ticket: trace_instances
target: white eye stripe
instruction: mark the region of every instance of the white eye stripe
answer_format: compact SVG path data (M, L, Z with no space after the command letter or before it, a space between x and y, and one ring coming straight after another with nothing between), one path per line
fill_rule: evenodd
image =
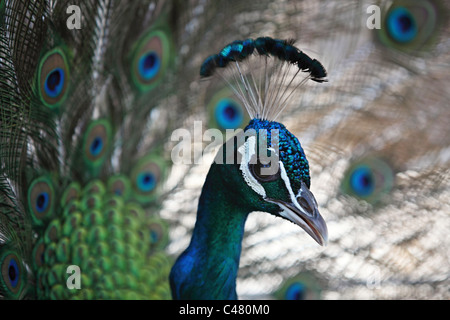
M240 166L240 169L246 182L251 188L251 189L264 198L265 200L267 196L264 187L260 183L253 175L250 171L249 164L251 158L255 155L256 151L256 137L252 136L247 139L245 143L238 148L238 152L242 155ZM294 205L306 215L311 217L311 214L305 211L303 207L298 204L297 198L294 194L286 170L282 161L279 161L280 175L290 196L292 204ZM302 186L299 191L297 196L300 197L303 191ZM281 207L282 210L286 208Z
M298 203L297 198L297 197L301 197L302 193L304 192L303 187L303 183L300 188L297 196L295 196L291 186L290 181L287 175L287 173L282 162L280 160L280 167L281 177L283 180L290 195L291 201L294 205L306 215L312 217L312 216L309 212L305 211L303 207Z
M282 162L283 161L279 161L280 165L280 169L281 177L282 178L289 193L291 198L292 203L298 205L297 201L292 189L289 178L288 179L287 173ZM301 190L300 191L301 193Z
M249 166L250 159L255 155L256 151L256 137L250 136L245 143L238 148L238 152L241 154L242 158L240 165L240 170L242 171L243 177L247 184L258 194L265 198L266 194L265 190L261 184L254 178L250 171Z
M250 186L252 190L264 198L265 200L267 197L266 191L259 181L254 177L250 170L249 165L251 159L256 153L256 136L250 136L245 143L238 148L238 151L241 155L240 169L244 179L248 186ZM300 205L297 199L301 197L304 192L306 194L302 197L307 197L310 193L308 189L304 190L304 185L303 181L296 197L294 193L288 176L286 170L282 161L278 161L279 167L280 175L290 196L291 203L306 216L313 217L314 213L306 211L304 207ZM281 215L285 216L289 210L284 206L276 202L282 211Z

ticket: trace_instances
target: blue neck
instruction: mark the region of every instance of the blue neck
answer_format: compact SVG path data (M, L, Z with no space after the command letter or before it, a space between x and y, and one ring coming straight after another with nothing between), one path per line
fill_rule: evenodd
M244 232L244 227L247 216L253 210L238 202L240 190L231 191L227 190L219 165L213 164L208 175L200 197L197 215L197 219L189 247L184 252L177 260L171 271L170 279L173 299L237 299L236 290L236 281L241 251L241 244Z

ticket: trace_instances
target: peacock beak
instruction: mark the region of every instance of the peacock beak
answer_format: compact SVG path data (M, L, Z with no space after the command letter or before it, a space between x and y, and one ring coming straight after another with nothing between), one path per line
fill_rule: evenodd
M319 245L323 246L327 244L328 240L328 233L327 226L323 218L319 213L317 203L313 195L306 185L302 181L302 187L300 190L299 195L289 202L273 199L265 199L267 201L278 204L282 210L280 213L281 216L298 225L308 233Z

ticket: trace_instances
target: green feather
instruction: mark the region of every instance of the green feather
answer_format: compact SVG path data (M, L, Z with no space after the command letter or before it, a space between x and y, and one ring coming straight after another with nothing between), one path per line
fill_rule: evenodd
M171 49L170 39L165 31L156 29L156 30L152 30L144 34L143 38L139 40L133 52L133 56L130 60L131 70L131 76L134 86L141 92L148 92L157 86L164 78L166 71L173 56Z
M36 76L36 90L41 102L46 106L52 109L56 109L62 105L63 105L68 95L70 80L70 67L67 59L67 55L64 49L57 47L45 54L40 60Z
M82 298L87 295L93 298L113 299L119 297L130 297L121 288L125 288L137 290L134 294L135 298L146 297L147 291L141 291L137 285L142 281L144 267L152 263L147 257L148 253L163 249L167 235L167 228L158 228L149 226L162 223L156 219L144 223L144 211L138 204L133 202L125 203L124 199L111 192L98 180L94 180L79 191L78 185L70 184L64 194L69 195L74 189L84 194L77 209L70 213L61 208L66 214L58 214L48 225L44 233L44 241L37 242L34 252L36 257L34 265L35 270L47 270L42 276L47 279L48 292L41 293L40 298ZM83 289L77 294L69 294L60 289L65 285L66 275L61 271L71 264L79 265L82 270L87 270L86 281L82 282ZM138 234L148 234L148 229L158 233L159 239L152 238L153 242L140 238ZM97 272L102 274L101 282L91 282ZM74 205L76 197L67 202L62 202L67 206ZM169 268L166 268L166 273L156 275L159 277L168 276ZM114 205L110 205L112 198L116 198ZM95 204L88 205L93 198ZM119 274L128 275L125 279ZM97 209L93 210L92 205ZM43 261L41 257L43 252Z
M342 193L355 197L357 199L364 200L371 204L376 204L380 201L384 200L391 193L395 180L394 172L391 166L383 160L375 157L368 157L370 158L361 159L352 163L346 171L341 186Z
M51 218L55 215L56 199L56 195L52 180L47 176L42 177L38 178L32 182L28 190L28 208L34 225L39 226L43 226Z
M133 197L142 204L147 204L155 200L167 174L167 166L164 160L157 156L153 155L149 155L141 159L132 170L130 178L133 191Z
M27 273L22 254L16 249L12 243L8 243L4 244L0 244L0 297L8 299L17 299L23 297L25 291L28 285Z
M198 211L204 215L196 221L195 237L205 239L191 277L186 277L186 285L199 284L199 288L190 290L190 297L236 297L215 284L225 279L239 278L238 293L243 298L285 298L288 288L301 281L309 298L361 298L411 298L443 297L448 269L441 262L445 248L449 134L446 84L448 80L448 3L435 0L409 0L375 1L382 9L382 29L369 31L361 26L366 4L356 0L341 3L304 0L293 5L281 1L241 2L143 0L139 1L82 0L0 0L0 299L167 299L171 297L168 278L175 259L191 233L203 167L181 167L171 175L171 162L167 160L173 144L170 137L176 128L189 129L194 121L206 119L205 128L243 128L250 120L233 91L224 87L223 78L209 84L199 81L198 70L204 58L234 40L268 36L282 39L293 38L304 52L321 60L329 71L330 82L320 87L308 81L295 92L281 119L306 142L318 205L333 224L330 247L323 251L305 250L297 233L276 220L252 214L246 227L239 273L237 268L246 215L255 210L276 213L276 204L261 205L261 198L243 181L240 167L213 166ZM290 198L281 181L263 182L267 197L285 201ZM80 266L82 290L68 290L66 285L68 265ZM67 29L68 5L78 5L81 10L81 29ZM375 265L380 270L382 290L373 290L366 284ZM368 193L355 193L354 182L358 181L367 187ZM183 268L190 268L193 260L184 260ZM207 219L205 213L217 213L213 219ZM325 282L316 272L324 273Z
M105 119L95 121L91 122L85 131L82 148L83 158L85 165L93 171L92 176L94 176L101 170L101 166L104 164L112 149L112 133L113 135L111 124Z

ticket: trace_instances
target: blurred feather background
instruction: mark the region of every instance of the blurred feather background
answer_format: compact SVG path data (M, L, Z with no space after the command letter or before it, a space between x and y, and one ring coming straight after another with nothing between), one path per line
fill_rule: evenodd
M302 51L320 60L328 71L329 82L323 85L308 82L296 92L297 96L279 120L299 138L309 159L312 172L312 188L329 228L329 245L323 249L319 247L293 225L268 215L252 213L247 222L237 288L239 298L388 299L448 299L450 295L450 203L450 124L449 91L446 84L450 79L450 37L448 21L449 2L424 1L261 1L256 3L234 2L206 3L197 7L201 15L191 18L190 26L201 36L200 44L183 47L195 52L200 46L209 49L191 57L198 64L206 56L220 50L224 43L264 35L280 38L293 38ZM161 215L172 223L170 253L177 253L188 244L189 232L195 222L196 201L212 157L205 157L205 166L196 165L164 204ZM418 30L417 41L397 41L388 34L388 18L397 7L409 8L414 16ZM207 106L213 85L194 82L193 86L204 94L193 94L197 106ZM381 30L369 29L366 24L373 12L366 9L375 3L381 10ZM202 24L210 15L210 23Z
M2 100L2 149L14 149L13 155L2 151L2 192L10 187L28 189L21 171L24 151L41 170L61 166L57 171L65 174L61 188L76 180L85 185L95 178L107 179L111 174L133 174L133 167L155 151L164 161L162 173L170 172L145 210L167 222L168 244L163 244L165 255L176 257L187 245L195 222L198 197L215 152L210 150L203 155L201 164L173 165L169 157L178 140L171 138L174 129L183 128L194 134L194 121L202 121L203 129L220 128L214 112L222 99L233 99L232 93L220 77L200 82L199 69L204 59L234 40L267 36L282 39L295 39L298 48L322 62L328 72L328 83L318 85L310 81L298 89L291 103L279 119L301 141L309 160L312 179L311 188L329 228L329 245L321 248L295 225L265 214L252 213L247 221L237 286L238 297L244 299L450 299L450 91L446 88L450 80L450 2L429 0L357 1L304 0L300 1L224 1L190 0L186 1L70 1L81 7L83 35L73 39L76 61L85 65L83 72L70 75L77 84L68 101L73 104L58 115L58 122L39 132L41 139L24 144L22 134L33 132L28 122L26 129L16 131L23 123L9 115L15 110L10 97ZM91 175L78 168L80 162L68 163L61 145L41 143L55 131L60 132L53 139L66 139L75 145L89 121L105 113L112 117L112 125L120 134L109 157L107 169ZM120 67L131 65L128 49L140 50L131 44L147 29L162 26L171 34L162 50L171 50L165 65L164 81L134 87ZM2 93L16 86L17 101L23 101L24 79L35 71L12 68L2 51ZM67 19L64 10L69 1L49 1L54 25L60 30ZM380 8L380 29L368 29L367 22L375 12L366 10L373 4ZM13 31L14 21L1 32L14 43L24 30ZM14 60L26 61L34 58L13 47ZM30 40L39 28L39 19L28 25ZM193 142L194 151L202 150L209 142ZM6 71L17 74L17 81L5 81ZM0 9L14 7L13 2L0 1ZM13 203L10 196L1 198L3 207ZM50 151L31 156L42 145ZM15 199L18 213L26 201ZM97 11L86 11L87 3L96 5ZM15 145L8 136L12 130L16 136ZM32 40L23 46L29 49L35 44ZM87 71L92 77L87 81L82 77ZM232 107L243 110L235 100ZM26 119L28 109L20 109ZM107 100L107 107L98 107Z

